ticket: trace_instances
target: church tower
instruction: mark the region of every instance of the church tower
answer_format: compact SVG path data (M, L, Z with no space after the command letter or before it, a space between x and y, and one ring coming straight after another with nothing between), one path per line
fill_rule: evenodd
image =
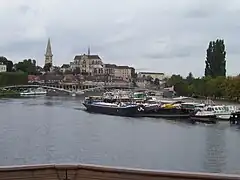
M51 48L51 44L50 39L49 37L48 40L45 56L45 64L49 64L49 62L52 66L53 62L52 63L53 59L52 58L53 56Z

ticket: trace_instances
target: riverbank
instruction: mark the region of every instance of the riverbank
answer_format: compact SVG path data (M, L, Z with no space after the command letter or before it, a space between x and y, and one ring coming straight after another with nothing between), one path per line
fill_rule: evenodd
M0 98L11 98L20 97L20 93L15 91L9 90L4 90L0 89Z
M26 73L20 72L3 72L1 73L0 74L0 88L2 85L2 87L6 86L15 85L20 85L27 84L28 82L28 75Z

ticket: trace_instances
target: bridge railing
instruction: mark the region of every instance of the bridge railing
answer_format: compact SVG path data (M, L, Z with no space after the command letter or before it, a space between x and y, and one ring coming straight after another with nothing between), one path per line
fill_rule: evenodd
M131 85L131 83L125 82L85 82L82 84L87 85L103 86L127 86Z
M116 168L112 167L108 167L92 165L86 165L82 164L80 165L36 165L26 166L4 167L0 167L0 180L38 180L42 179L47 180L100 180L186 180L184 179L191 180L239 180L240 176L238 175L217 174L201 173L180 172L166 171L145 170L139 169Z

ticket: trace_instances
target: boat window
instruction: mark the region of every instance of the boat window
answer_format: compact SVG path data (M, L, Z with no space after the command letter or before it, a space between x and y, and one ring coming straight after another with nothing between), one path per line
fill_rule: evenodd
M207 111L212 111L212 108L207 108Z

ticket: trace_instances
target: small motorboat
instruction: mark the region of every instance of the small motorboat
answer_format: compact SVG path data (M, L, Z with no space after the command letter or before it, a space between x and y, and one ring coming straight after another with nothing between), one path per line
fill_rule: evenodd
M214 112L202 110L199 109L197 110L191 115L190 114L190 119L194 122L198 122L211 124L215 124L217 122L217 118L216 114L212 113Z
M25 90L19 94L22 96L31 96L42 95L46 95L47 93L48 92L44 89L42 88L39 88L35 89L29 89Z

